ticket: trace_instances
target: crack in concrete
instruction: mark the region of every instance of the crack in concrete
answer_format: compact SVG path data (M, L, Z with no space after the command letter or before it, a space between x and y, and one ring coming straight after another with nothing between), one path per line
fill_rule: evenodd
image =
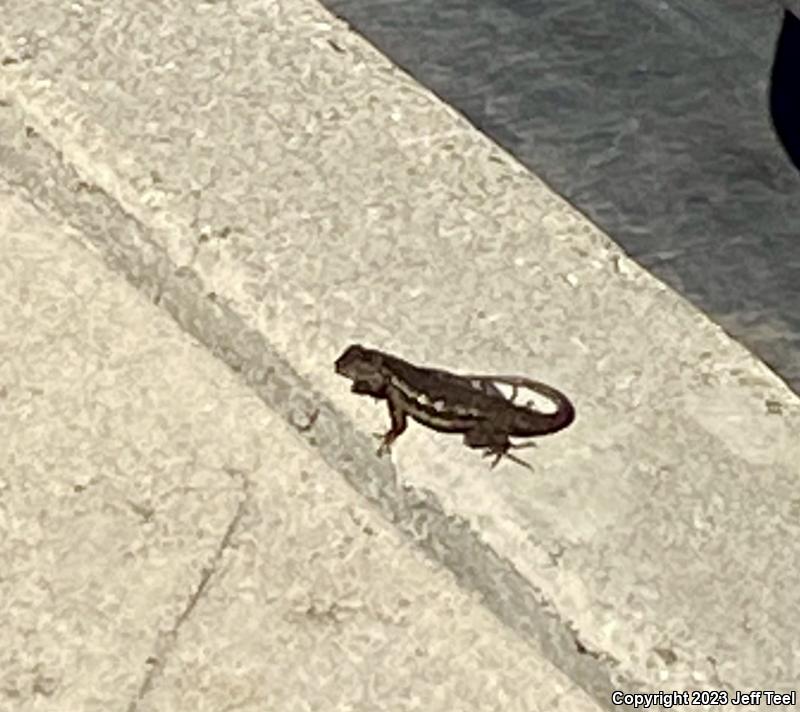
M162 676L170 656L177 643L180 630L189 618L208 589L212 578L219 572L219 567L226 550L230 547L233 537L250 503L251 497L251 482L245 473L239 469L225 467L225 471L229 476L240 480L243 495L209 563L201 569L201 578L192 592L186 605L168 631L158 634L152 654L146 659L148 669L136 694L127 707L127 712L137 712L140 702L150 693L158 679Z

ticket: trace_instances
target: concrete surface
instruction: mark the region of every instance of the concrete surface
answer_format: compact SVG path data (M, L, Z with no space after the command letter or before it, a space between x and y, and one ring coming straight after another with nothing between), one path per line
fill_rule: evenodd
M783 13L776 0L558 0L483 0L478 8L461 0L324 0L326 4L393 61L459 111L598 226L639 263L686 298L754 352L800 394L800 261L798 254L800 176L777 138L769 110L769 81ZM796 84L796 66L786 71Z
M49 9L15 2L5 44L23 48L0 72L0 158L5 178L18 198L34 205L125 277L236 373L274 413L230 422L219 442L259 421L253 450L285 468L297 432L331 470L313 482L335 481L338 472L431 557L445 564L466 591L609 710L612 691L794 689L800 679L797 590L800 584L799 399L742 347L627 258L602 232L318 6L306 1L201 5L158 12L142 3ZM385 407L352 396L331 363L348 342L366 342L413 360L471 372L524 373L552 383L574 398L579 417L573 426L530 453L535 474L509 463L493 472L459 440L413 426L394 448L393 460L377 460L370 432L385 428ZM178 699L183 671L213 647L220 617L205 627L180 609L160 627L168 639L147 638L152 657L168 643L173 624L197 625L197 648L170 655L127 693L144 695L142 704ZM215 509L205 563L224 542L242 495L223 460L213 470L230 494L188 501ZM201 348L180 367L155 361L169 380L209 381ZM207 477L188 433L174 444ZM251 600L240 590L217 608L221 618ZM394 671L416 681L416 667L395 657ZM341 542L341 519L316 536ZM274 468L250 477L251 485L274 477ZM269 546L267 524L251 546ZM330 598L301 610L331 611Z
M65 227L44 217L0 186L0 348L5 355L0 372L0 707L7 712L149 710L473 710L484 709L592 711L600 709L569 679L457 585L454 576L433 563L398 534L234 374L161 311L71 240Z

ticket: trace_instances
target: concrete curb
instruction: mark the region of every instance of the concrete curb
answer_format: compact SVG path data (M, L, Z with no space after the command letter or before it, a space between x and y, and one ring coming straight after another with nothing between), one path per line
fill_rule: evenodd
M678 644L656 645L671 629L648 608L642 624L631 618L618 636L613 629L623 608L597 605L598 597L616 597L614 586L595 591L573 571L540 576L537 557L547 560L549 546L521 539L545 534L546 527L508 531L514 512L500 508L490 527L452 495L446 483L459 481L447 457L396 466L374 458L373 445L343 408L364 409L341 396L333 398L326 382L316 380L332 361L309 347L288 346L288 335L304 330L298 306L276 293L274 303L287 306L288 317L270 309L270 292L251 292L247 260L257 241L238 252L225 252L226 228L204 228L198 214L180 203L199 189L182 184L177 199L162 184L169 161L155 169L52 81L41 79L37 70L0 75L2 155L7 180L33 203L63 220L80 240L168 312L185 329L243 377L260 398L318 450L325 461L434 558L452 570L463 585L481 593L487 606L504 622L539 645L553 662L610 709L614 689L651 691L666 686L685 689L692 680L699 686L735 690L745 683L742 660L718 658L707 650L735 646L736 640L697 645L689 614ZM526 265L524 311L564 317L551 304L568 304L569 290L606 283L608 292L591 297L611 302L623 292L634 304L623 310L634 332L652 321L655 350L642 346L643 369L656 362L664 334L703 342L697 348L681 343L686 380L654 370L646 374L648 389L632 396L617 376L616 362L607 370L587 346L573 383L599 382L604 393L585 401L583 424L572 433L572 452L544 455L540 462L572 474L563 486L580 485L579 476L626 473L616 487L644 498L635 481L660 482L659 459L647 460L665 431L676 438L675 468L710 447L708 475L719 469L741 484L748 467L772 468L775 497L792 490L800 448L792 437L800 420L797 398L718 329L624 257L611 241L441 107L431 108L432 100L320 10L301 5L293 31L311 27L318 40L344 43L371 79L388 93L387 104L401 94L432 122L430 155L463 154L470 168L434 169L444 190L472 169L448 201L470 209L470 191L481 179L492 185L480 199L488 207L463 229L467 235L498 230L500 250L475 254L473 270L482 258L496 269L495 254L518 254L513 234L529 233L538 218L534 258L560 260L560 280L545 268ZM623 432L624 418L638 406L650 417L658 398L669 398L662 415L670 425L642 444L646 424ZM755 443L772 443L771 451L745 446L726 459L741 427L712 411L716 404L747 420L746 429ZM567 544L596 563L585 543L611 526L612 514L594 513L597 522ZM749 671L776 686L796 678L798 653L784 649L783 677L769 679L767 667ZM333 65L316 50L305 58L325 76L356 76L353 65ZM362 124L406 147L411 140L402 125L376 124L370 116ZM374 277L359 282L342 269L347 298L369 300ZM554 364L567 364L581 339L546 344ZM798 527L786 512L769 511L764 517L781 519L773 540L786 543L786 527ZM766 401L783 415L767 421L748 414ZM683 413L699 411L705 433L690 433ZM728 395L704 408L703 382ZM347 331L377 339L388 333L342 322ZM742 373L753 380L746 393L725 391ZM400 211L387 232L395 234L412 219ZM281 275L266 270L252 278L269 286ZM319 321L333 325L336 317L317 303ZM516 195L529 200L524 215L512 211ZM409 261L426 243L409 236ZM450 312L486 314L483 303ZM534 484L508 484L535 499ZM618 411L602 412L602 405L619 395ZM392 307L402 320L409 303L400 299ZM492 343L491 324L474 329ZM527 285L540 276L545 287L533 293ZM336 337L332 329L317 341L331 346ZM566 377L566 366L552 366L554 378ZM700 352L709 354L705 366L697 367ZM401 293L408 270L396 278ZM572 507L585 511L587 504L576 499ZM373 162L352 172L373 171ZM408 194L403 205L414 205L414 195ZM426 333L438 333L435 318ZM319 163L338 160L323 153ZM513 296L501 302L510 312ZM275 190L304 191L303 185ZM506 343L509 353L522 345ZM600 626L599 609L609 625ZM293 287L308 286L299 277Z

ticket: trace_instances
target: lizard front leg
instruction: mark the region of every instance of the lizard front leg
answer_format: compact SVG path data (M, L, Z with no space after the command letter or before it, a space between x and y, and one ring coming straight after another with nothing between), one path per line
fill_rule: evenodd
M391 444L407 429L407 421L406 410L403 402L402 397L396 388L389 387L386 392L386 396L391 422L391 427L389 431L384 434L376 433L375 436L381 440L381 444L377 451L378 457L391 452Z

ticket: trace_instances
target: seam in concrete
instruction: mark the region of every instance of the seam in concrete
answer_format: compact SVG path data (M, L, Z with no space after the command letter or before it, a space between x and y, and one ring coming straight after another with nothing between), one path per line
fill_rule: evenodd
M641 681L620 676L617 661L582 644L570 621L563 619L553 604L507 560L496 553L464 519L445 511L435 493L406 485L398 488L397 473L390 461L375 459L373 439L358 433L351 422L293 368L271 345L265 335L249 327L241 316L208 294L198 274L188 265L177 266L156 243L149 226L127 212L102 186L80 185L87 182L45 136L28 136L25 150L16 149L8 136L13 127L0 111L0 154L7 168L1 180L23 193L35 206L65 226L74 238L171 315L179 326L211 350L234 371L241 374L260 399L288 422L352 487L378 507L382 514L434 560L450 570L462 587L480 594L484 605L609 710L631 709L611 704L611 692L616 689L648 689ZM149 671L127 712L134 712L160 676L180 629L202 596L242 515L238 509L212 561L171 631L159 638Z
M169 630L158 634L153 649L152 655L147 658L148 670L136 694L127 707L127 712L137 712L140 703L153 688L158 679L162 676L179 636L181 628L187 621L200 601L206 593L213 577L219 574L219 569L225 552L229 547L243 517L251 502L251 482L243 471L232 468L225 468L226 473L233 478L239 479L243 496L238 503L235 511L209 563L201 569L200 580L190 595L186 605Z

